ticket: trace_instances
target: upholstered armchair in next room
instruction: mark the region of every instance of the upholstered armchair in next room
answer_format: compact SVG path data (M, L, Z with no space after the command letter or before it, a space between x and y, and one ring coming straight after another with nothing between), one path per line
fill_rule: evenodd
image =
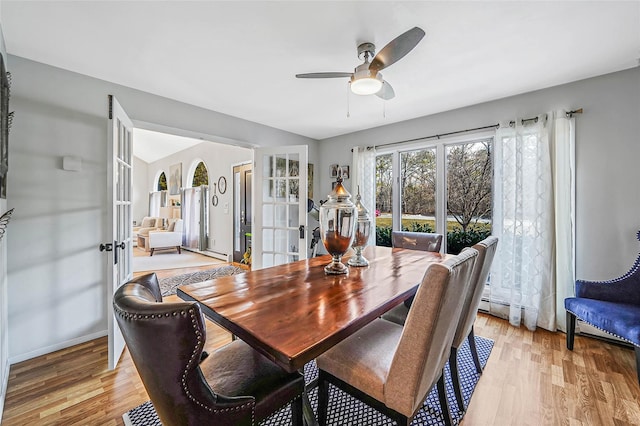
M595 281L577 280L575 287L576 297L565 298L565 308L567 312L567 348L573 351L575 331L576 318L619 338L633 345L635 350L637 375L640 383L640 255L629 271L621 277L606 281ZM640 241L640 231L636 236Z
M167 230L158 230L149 232L148 241L148 246L150 250L150 256L153 256L155 249L164 249L166 248L171 249L176 248L179 254L181 253L181 249L183 233L183 219L172 219Z

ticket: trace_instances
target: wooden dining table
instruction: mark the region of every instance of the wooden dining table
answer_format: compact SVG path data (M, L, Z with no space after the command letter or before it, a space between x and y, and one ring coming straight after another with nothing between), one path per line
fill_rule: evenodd
M370 263L368 267L349 267L349 273L344 275L326 275L323 267L331 261L328 255L182 286L177 289L178 296L185 300L197 302L206 316L217 323L289 372L300 370L304 365L400 303L415 294L429 264L443 261L451 255L378 246L366 247L363 253Z

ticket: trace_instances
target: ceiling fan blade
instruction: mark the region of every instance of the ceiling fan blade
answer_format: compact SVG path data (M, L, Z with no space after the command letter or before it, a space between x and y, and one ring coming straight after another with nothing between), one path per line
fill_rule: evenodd
M414 27L397 37L380 50L373 59L369 67L370 70L375 71L379 71L391 65L401 59L413 49L421 40L424 37L425 33L420 27Z
M380 97L380 98L385 100L389 100L395 97L395 93L394 90L390 84L386 81L384 81L383 84L382 88L376 93L376 96Z
M341 72L321 72L317 73L310 73L296 74L296 78L334 78L351 77L353 73Z

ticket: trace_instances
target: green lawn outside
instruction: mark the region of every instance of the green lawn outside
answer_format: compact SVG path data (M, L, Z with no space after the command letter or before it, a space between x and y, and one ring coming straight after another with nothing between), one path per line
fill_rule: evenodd
M426 219L404 219L402 222L403 227L411 229L411 223L417 223L421 225L427 225L435 230L435 221ZM392 227L392 218L387 217L383 218L378 217L376 220L376 227ZM491 230L491 223L478 223L469 227L471 228L481 230ZM447 224L447 231L450 232L457 229L461 229L461 226L454 220L449 220Z

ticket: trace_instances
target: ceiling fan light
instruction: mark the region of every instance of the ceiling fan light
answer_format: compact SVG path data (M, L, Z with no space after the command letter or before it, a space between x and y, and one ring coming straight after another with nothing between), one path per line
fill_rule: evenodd
M352 77L350 86L353 93L360 95L369 95L377 93L382 88L383 82L382 76L380 73L372 72L368 69L368 62L358 67Z
M376 78L368 77L366 78L362 78L351 82L351 89L353 93L360 95L369 95L377 93L382 87L382 81Z

